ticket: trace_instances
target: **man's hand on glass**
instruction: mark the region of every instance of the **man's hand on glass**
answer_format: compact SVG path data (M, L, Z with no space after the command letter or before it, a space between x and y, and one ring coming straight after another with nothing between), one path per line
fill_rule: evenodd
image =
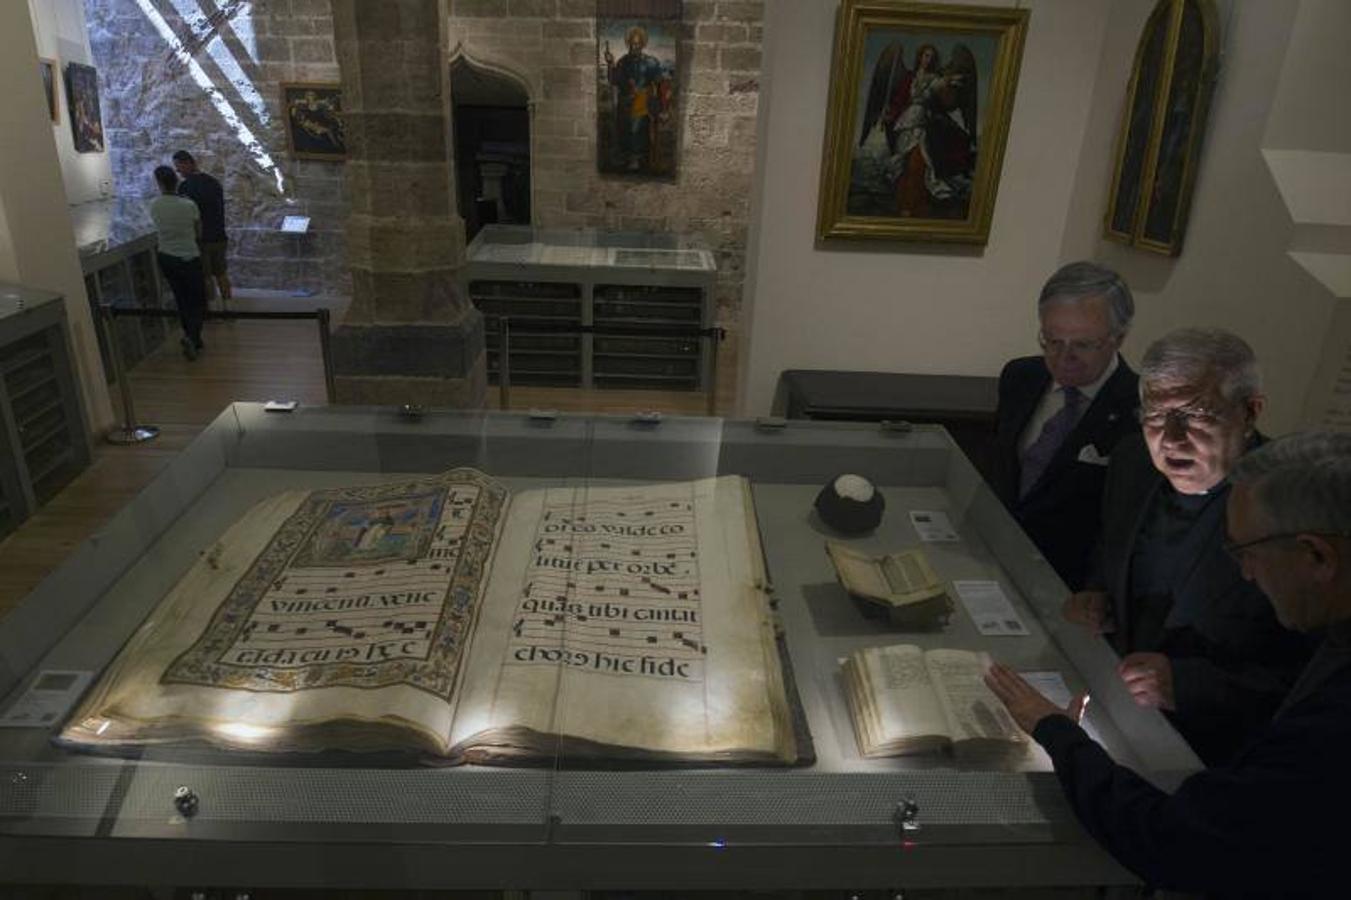
M1139 652L1129 654L1118 664L1118 672L1137 705L1144 707L1176 710L1171 663L1165 655L1158 653Z
M1112 616L1110 600L1106 592L1092 590L1073 593L1066 600L1061 611L1066 621L1085 627L1094 635L1109 633L1115 630L1115 623Z
M1051 715L1064 715L1076 723L1080 722L1088 704L1088 694L1080 694L1074 697L1067 708L1059 708L1011 669L999 663L993 663L984 676L985 684L1003 703L1020 728L1030 734L1042 719Z

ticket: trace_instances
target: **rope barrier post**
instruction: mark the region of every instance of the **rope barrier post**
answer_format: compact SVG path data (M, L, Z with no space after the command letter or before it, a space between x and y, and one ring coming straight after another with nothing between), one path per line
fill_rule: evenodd
M707 415L711 417L716 416L716 399L719 347L725 333L724 329L717 327L712 327L706 334L709 349L708 384L706 385Z
M326 308L318 308L316 312L316 316L325 384L327 404L332 404L336 403L336 385L332 357L330 326L331 316L330 310Z
M150 441L159 435L159 427L137 424L129 379L125 371L114 325L112 304L100 305L100 319L115 379L119 386L123 412L123 425L112 430L106 436L107 442L118 445L132 445Z
M509 359L510 337L510 316L502 316L499 320L500 333L498 358L499 369L500 407L504 411L510 409L510 372Z

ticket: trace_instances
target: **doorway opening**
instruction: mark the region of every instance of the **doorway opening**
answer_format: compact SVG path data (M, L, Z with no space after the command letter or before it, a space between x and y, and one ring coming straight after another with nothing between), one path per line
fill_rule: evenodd
M450 77L458 212L465 223L467 240L472 240L484 225L496 223L529 225L531 221L531 172L528 94L521 83L507 76L475 65L462 56L451 62Z

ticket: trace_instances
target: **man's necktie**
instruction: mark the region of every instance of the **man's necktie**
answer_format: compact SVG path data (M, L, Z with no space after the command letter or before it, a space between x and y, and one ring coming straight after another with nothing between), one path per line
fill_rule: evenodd
M1039 436L1024 452L1021 459L1020 498L1025 497L1040 478L1066 438L1078 422L1084 396L1076 387L1069 386L1058 389L1064 394L1064 405L1046 421Z

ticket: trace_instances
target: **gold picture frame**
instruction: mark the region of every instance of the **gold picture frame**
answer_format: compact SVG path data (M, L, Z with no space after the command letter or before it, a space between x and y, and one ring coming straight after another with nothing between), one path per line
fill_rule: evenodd
M988 239L1029 16L1025 9L943 5L876 0L843 0L838 12L818 205L817 235L819 240L848 239L985 244Z
M342 116L342 89L339 83L301 82L284 82L279 85L282 119L286 134L289 153L293 158L344 162L348 154Z
M1118 136L1108 206L1104 218L1104 237L1153 252L1175 256L1181 252L1205 124L1218 70L1218 18L1214 0L1159 0L1148 18L1137 47Z
M59 123L59 98L58 75L60 68L57 59L38 57L39 70L43 85L50 118L53 123Z

